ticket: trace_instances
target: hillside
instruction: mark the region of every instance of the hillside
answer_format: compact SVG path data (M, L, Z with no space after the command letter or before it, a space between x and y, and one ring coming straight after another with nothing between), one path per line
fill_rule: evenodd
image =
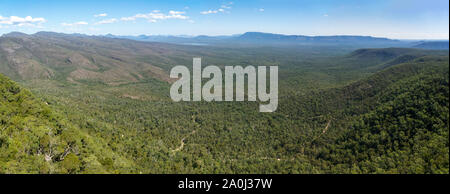
M351 103L347 113L355 114L355 107L365 113L356 117L348 129L336 139L334 144L327 145L328 149L323 149L318 157L331 161L333 167L331 171L338 172L346 171L356 173L449 173L449 103L448 99L449 93L449 80L448 57L446 58L423 58L407 63L395 66L371 77L358 85L358 90L347 93L353 95L353 101L358 101L358 97L365 99L371 99L373 108L367 109L371 105L364 105L363 101Z
M329 89L324 89L305 94L301 96L288 96L286 101L291 102L285 104L288 106L299 106L299 112L285 112L289 114L329 114L338 111L343 115L352 115L364 113L378 105L379 94L384 94L386 89L399 82L405 79L419 75L435 73L434 76L442 76L446 74L436 74L438 72L448 72L448 66L449 61L448 56L423 56L409 61L398 63L380 70L373 74L365 78L360 79L343 86ZM289 103L300 103L295 105ZM301 97L299 100L293 99ZM315 113L311 110L319 111Z
M289 99L284 100L290 102L283 105L289 107L298 107L297 112L286 112L292 117L315 117L323 115L330 119L331 126L311 142L312 153L327 166L330 173L448 173L449 169L448 152L449 116L448 112L449 78L448 56L444 57L434 57L426 56L404 63L396 64L369 77L343 87Z
M70 35L47 32L41 32L31 35L16 33L5 34L0 39L0 71L13 78L22 80L41 79L55 79L74 83L82 81L94 81L112 85L117 84L135 82L151 78L159 79L163 81L169 81L168 74L156 65L166 60L164 56L170 53L176 53L176 50L168 50L158 44L139 43L134 41L115 39L90 37L81 35Z
M421 75L403 80L388 88L380 98L380 104L373 110L361 116L352 125L347 133L343 135L337 140L335 145L331 145L330 151L323 152L320 156L332 161L335 172L346 171L343 169L352 169L348 172L359 173L422 173L433 174L449 172L449 150L448 146L449 140L449 125L448 78Z
M432 41L430 42L423 42L414 46L414 48L430 49L437 50L449 50L449 42L447 41Z
M77 127L71 124L63 117L54 111L46 103L37 98L27 90L22 88L12 81L0 74L0 173L78 173L82 172L89 173L113 173L111 164L106 163L109 158L116 157L119 161L121 157L116 155L108 148L104 144L101 139L92 137L83 132ZM127 168L126 166L118 167L117 165L116 169Z
M448 52L444 51L426 50L422 49L410 48L373 48L369 49L358 49L350 53L343 57L339 57L334 60L334 66L329 68L333 71L342 72L343 75L357 75L363 73L374 73L397 64L399 64L413 61L424 56L448 56Z

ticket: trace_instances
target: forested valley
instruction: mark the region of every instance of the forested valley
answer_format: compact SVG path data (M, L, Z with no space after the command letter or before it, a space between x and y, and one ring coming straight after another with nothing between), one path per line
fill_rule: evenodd
M441 173L449 174L449 63L448 50L429 50L413 48L356 48L348 46L253 46L249 45L199 46L134 41L116 38L81 36L43 32L32 35L14 33L0 37L0 135L0 173L250 173ZM168 92L172 81L168 77L170 69L178 64L192 68L192 58L201 56L205 65L216 65L222 68L226 65L279 65L279 106L275 113L262 113L258 111L259 102L172 102Z

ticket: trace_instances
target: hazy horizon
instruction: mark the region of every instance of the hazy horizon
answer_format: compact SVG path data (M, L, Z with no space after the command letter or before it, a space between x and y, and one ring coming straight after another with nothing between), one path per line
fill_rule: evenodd
M197 35L175 34L143 34L133 35L123 34L123 35L107 33L108 34L96 34L74 33L59 32L49 31L40 31L32 33L29 33L17 31L12 31L10 32L4 33L0 33L0 37L1 36L11 33L21 33L29 35L31 35L42 32L58 33L70 35L74 35L97 36L105 36L109 35L121 37L131 36L129 37L148 36L156 36L171 37L169 36L175 37L179 37L192 38L200 36L218 37L223 36L239 36L252 31L242 32L244 33L232 34L215 35L201 34ZM293 34L283 34L267 32L254 32L257 33L276 34L290 36L306 36L310 37L331 36L359 36L363 37L365 36L375 38L387 38L392 40L409 41L449 41L449 39L402 39L392 38L379 36L357 35L359 34L345 34L323 35L315 35Z

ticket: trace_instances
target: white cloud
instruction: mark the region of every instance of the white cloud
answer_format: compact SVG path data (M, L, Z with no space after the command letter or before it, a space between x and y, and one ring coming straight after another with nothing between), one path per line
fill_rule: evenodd
M95 17L106 17L107 15L107 13L100 13L102 14L97 14L93 16Z
M325 17L326 17L330 16L327 14L322 15Z
M171 11L173 10L169 11L170 16L171 15L176 15L183 14L186 12L178 11Z
M219 12L216 10L207 10L209 11L205 11L199 12L204 15L209 14L214 14Z
M134 21L137 19L144 19L148 21L153 23L158 21L160 20L175 19L179 19L183 20L188 19L190 18L184 14L186 13L182 11L175 11L171 10L168 14L161 13L159 10L155 10L150 13L144 14L137 14L133 16L127 17L122 17L121 20L124 21Z
M88 23L83 21L78 21L80 22L70 23L61 23L62 26L77 26L84 25L88 25Z
M22 27L20 26L38 27L42 27L39 25L45 22L47 21L43 18L34 18L30 16L27 16L24 18L16 16L5 17L1 16L0 17L0 24L5 25L10 25Z
M200 14L206 15L210 14L225 13L229 13L229 11L226 11L232 8L231 6L233 3L234 2L230 2L222 5L221 6L221 7L217 9L209 10L200 12Z
M119 20L126 21L132 21L136 20L136 17L123 17Z
M221 8L226 9L231 9L232 7L228 5L222 5Z
M114 23L118 21L116 18L112 18L110 19L106 19L98 22L95 24L110 24Z
M258 11L260 12L264 12L266 10L264 8L260 8Z

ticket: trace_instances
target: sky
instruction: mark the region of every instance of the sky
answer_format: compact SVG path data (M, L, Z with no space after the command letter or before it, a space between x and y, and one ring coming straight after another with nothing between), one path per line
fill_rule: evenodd
M140 0L129 0L125 1L111 0L79 0L75 1L67 0L0 0L0 34L16 31L30 34L41 31L49 31L67 33L79 33L91 35L113 34L121 35L226 35L241 34L247 32L263 32L296 35L362 35L400 39L449 39L449 0L443 0L273 0L166 0L162 1Z

